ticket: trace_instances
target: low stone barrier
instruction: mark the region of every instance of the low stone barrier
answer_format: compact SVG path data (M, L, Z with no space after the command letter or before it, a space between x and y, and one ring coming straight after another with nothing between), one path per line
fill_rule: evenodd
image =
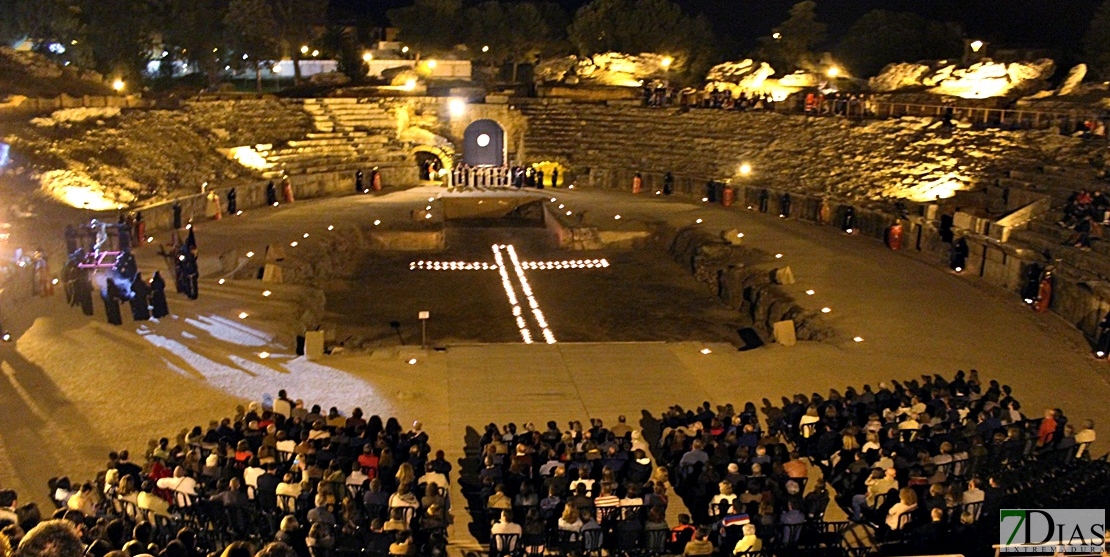
M1011 293L1015 298L1019 296L1032 265L1043 265L1046 261L1042 252L999 241L983 235L964 233L970 250L962 277L974 277ZM1067 262L1062 262L1055 275L1054 288L1050 309L1090 338L1097 338L1099 321L1110 311L1110 283L1093 279L1070 269ZM903 250L918 252L932 263L947 267L950 245L941 239L938 221L925 218L925 205L906 204L911 216L902 220L904 228ZM828 199L829 213L827 225L840 227L849 206L854 209L854 234L885 242L886 229L900 217L886 210ZM763 190L767 192L767 213L778 215L783 191L752 184L737 187L734 206L739 210L759 210L759 200ZM580 183L586 186L631 191L633 170L594 167ZM819 222L823 198L791 192L790 218ZM701 199L710 177L675 174L674 195ZM662 186L663 173L641 172L643 183L643 195L651 195Z
M173 206L175 202L182 206L182 223L206 221L207 193L198 194L134 209L142 213L148 232L171 229L173 224ZM327 173L291 176L295 199L306 199L354 193L354 174L347 172ZM236 187L237 208L241 210L256 209L265 205L267 182L262 181ZM387 189L394 184L411 184L417 181L418 170L413 164L395 167L379 167L383 183ZM221 207L226 211L226 195L230 187L216 187L209 189L220 196ZM281 180L274 180L280 200L281 194ZM365 171L364 180L368 180L369 172Z

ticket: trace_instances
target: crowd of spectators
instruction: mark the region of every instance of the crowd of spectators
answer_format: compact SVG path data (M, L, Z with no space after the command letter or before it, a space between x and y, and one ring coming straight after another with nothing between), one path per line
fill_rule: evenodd
M622 415L609 427L599 419L591 420L588 427L575 420L561 430L556 421L547 422L545 429L528 422L519 427L514 423L487 425L478 440L473 467L459 478L472 516L472 531L480 541L490 540L492 553L517 550L533 555L550 552L595 554L603 550L625 554L636 551L647 553L681 552L694 533L689 517L683 517L673 530L666 518L670 487L666 469L653 466L649 447Z
M790 97L794 101L778 102L769 92L752 92L742 91L735 94L728 87L712 87L704 89L687 88L679 90L659 82L642 86L642 101L645 106L662 107L704 108L743 111L772 111L779 110L794 111L814 116L826 115L859 118L875 116L873 96L861 93L834 92L827 94L816 90Z
M1076 427L1060 409L1046 409L1041 417L1027 417L1009 386L980 380L975 370L952 377L926 376L913 380L783 399L782 408L703 404L691 410L673 406L658 419L658 439L651 443L622 415L609 427L599 419L566 424L488 424L475 438L458 480L472 517L472 532L494 556L589 555L785 555L808 549L844 548L848 531L861 528L881 547L912 547L915 553L965 552L971 542L996 539L998 525L987 519L1001 508L1058 508L1062 505L1096 504L1110 495L1110 467L1105 458L1092 461L1087 447L1097 438L1090 419ZM113 452L97 479L77 484L64 477L51 480L52 520L35 504L20 505L16 492L0 489L0 557L19 547L19 557L79 557L63 553L41 554L43 543L61 550L71 545L87 557L297 557L445 555L451 511L448 491L452 469L441 451L433 455L420 422L405 430L395 418L366 417L358 407L348 415L289 399L283 390L272 404L252 403L231 417L149 443L140 464L127 451ZM668 522L673 492L689 511ZM831 503L843 509L850 521L826 521Z
M862 525L880 542L911 543L919 553L960 549L985 526L980 516L995 516L1005 497L1019 490L1007 488L1014 471L1035 465L1060 471L1089 458L1087 447L1096 439L1094 425L1089 419L1076 428L1060 409L1047 409L1043 418L1027 418L1009 386L980 381L976 371L957 373L952 381L936 376L857 389L784 399L782 408L765 407L768 431L761 430L754 403L748 403L738 412L731 404L713 409L708 403L689 411L674 406L662 416L658 454L698 524L709 524L723 551L741 552L755 545L780 548L834 542L822 536ZM757 541L729 538L721 525L732 521L753 523ZM851 522L834 525L824 520L831 487Z
M1064 243L1085 250L1089 250L1092 241L1103 239L1103 226L1110 224L1110 199L1100 191L1091 192L1085 189L1072 193L1065 204L1063 217L1057 224L1074 232Z
M381 555L442 555L446 548L451 505L447 490L452 467L440 450L433 455L420 421L407 430L394 418L367 417L359 407L346 414L333 407L325 413L319 406L308 407L281 391L272 404L255 403L237 408L234 416L182 431L173 439L152 440L141 459L133 460L129 451L112 452L103 471L93 480L76 485L66 477L52 479L49 486L57 517L72 521L92 557L123 551L126 557L147 554L163 557L199 557L238 541L260 547L276 540L292 550L288 557L329 557L338 553ZM0 492L0 524L8 538L16 542L42 518L37 508L17 507L15 492Z

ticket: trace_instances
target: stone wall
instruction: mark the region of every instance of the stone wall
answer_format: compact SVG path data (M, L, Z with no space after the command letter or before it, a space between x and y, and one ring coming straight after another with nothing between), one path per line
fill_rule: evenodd
M741 112L705 109L656 109L623 105L573 104L533 100L517 107L528 121L524 142L525 161L562 160L576 176L591 174L597 169L623 168L661 174L667 171L706 179L740 179L739 167L747 162L753 171L742 179L749 183L813 194L825 194L845 199L879 201L901 197L930 200L938 194L947 197L957 189L972 189L991 183L1013 170L1032 170L1051 164L1084 168L1092 181L1095 173L1088 163L1097 146L1050 131L977 130L966 126L947 131L928 118L860 121L834 117L810 117L761 112Z
M300 102L284 100L268 96L231 100L198 100L185 103L184 110L191 125L196 129L204 131L218 147L243 146L261 144L282 144L290 140L304 138L313 128L311 119Z
M136 108L148 106L148 102L143 100L141 95L92 95L74 96L63 94L52 98L33 98L16 96L9 101L0 104L0 113L9 114L32 114L47 113L66 108L99 108L103 107Z
M742 324L756 330L765 342L772 342L774 323L781 321L794 321L797 339L803 341L815 341L835 338L835 333L822 318L819 312L807 311L800 307L792 297L773 281L774 272L779 268L773 256L760 250L729 244L702 227L662 230L656 238L676 262L687 268L696 279L715 293L725 305L739 313Z
M354 176L348 173L328 173L290 177L296 199L323 197L353 193ZM136 208L141 211L146 222L148 232L172 229L173 213L173 200ZM246 210L259 208L265 205L265 192L267 182L257 182L250 184L236 187L238 210ZM381 167L383 186L386 191L393 187L415 183L417 179L417 169L408 165L398 167ZM198 194L180 197L176 201L182 205L182 217L184 222L205 220L206 194ZM218 187L212 188L220 197L222 206L226 211L226 193L231 188Z
M970 250L963 276L976 277L984 283L1008 291L1017 303L1031 265L1045 263L1042 252L994 240L984 235L965 234ZM1098 324L1110 309L1110 282L1090 279L1090 273L1079 273L1070 265L1060 265L1054 279L1054 293L1049 309L1093 339L1098 333ZM870 237L876 241L885 241L886 229L899 218L896 214L884 210L791 192L789 217L818 223L822 203L828 203L830 218L826 225L841 227L848 207L853 207L855 214L854 234ZM924 218L924 207L910 204L911 217L902 220L904 228L903 250L916 253L935 265L947 267L950 245L941 239L938 221ZM594 169L589 185L629 190L633 172L624 169L599 171ZM734 207L738 210L760 210L759 198L764 188L757 186L738 187ZM690 176L676 178L676 195L701 198L706 184ZM767 189L769 214L779 214L783 190ZM661 184L662 174L643 174L644 184ZM641 195L652 195L650 189ZM594 177L603 177L599 184Z

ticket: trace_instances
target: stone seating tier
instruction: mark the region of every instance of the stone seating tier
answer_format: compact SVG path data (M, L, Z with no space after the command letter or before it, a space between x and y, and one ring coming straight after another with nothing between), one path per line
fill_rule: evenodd
M185 109L193 126L206 130L220 138L219 142L228 146L277 143L293 138L303 137L312 130L311 120L298 104L274 98L212 101L203 100L186 102Z
M881 195L881 188L894 189L952 168L974 180L999 178L1010 168L1031 172L1041 165L1045 155L1036 133L960 130L947 136L927 128L923 120L853 122L840 118L801 118L796 115L695 109L684 112L672 109L576 104L521 104L520 109L529 122L524 141L527 158L535 160L562 160L577 168L599 167L638 168L652 172L668 171L719 179L735 178L740 162L749 161L757 173L748 178L783 188L824 191L847 198ZM992 154L1005 152L1007 168L997 168L997 159Z

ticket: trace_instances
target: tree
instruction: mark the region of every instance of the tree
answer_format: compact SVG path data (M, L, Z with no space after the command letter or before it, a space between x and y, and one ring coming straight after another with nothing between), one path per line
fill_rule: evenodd
M1110 79L1110 0L1102 3L1095 12L1083 41L1085 60L1091 70L1101 79Z
M299 84L302 80L300 67L301 47L314 41L317 35L317 28L325 24L328 4L327 0L267 0L271 7L271 12L277 27L277 36L282 56L290 56L293 62L295 82Z
M229 43L234 56L230 59L239 67L250 67L255 69L258 92L262 91L261 78L261 69L280 56L278 36L278 25L267 0L231 0L225 19Z
M209 88L213 88L218 84L229 53L227 47L225 18L227 17L230 0L167 0L166 6L159 12L165 16L160 23L167 46L176 47L180 56L206 75Z
M82 0L72 8L80 21L81 29L91 51L96 70L105 75L137 80L142 76L150 59L150 53L154 45L154 10L150 0Z
M63 0L0 0L0 13L5 14L0 20L0 42L11 43L25 39L30 39L40 44L59 42L69 46L70 41L77 39L79 23L69 5Z
M387 15L392 24L399 29L399 38L421 55L446 52L451 50L462 41L463 35L460 23L463 18L462 0L416 0L413 6L388 10Z
M467 10L466 19L470 36L468 42L470 48L479 58L497 64L512 63L512 81L517 82L519 63L536 60L544 51L550 51L558 39L557 33L550 25L540 7L531 2L507 3L496 0L489 0Z
M800 69L813 71L817 69L817 57L815 48L825 41L827 28L825 24L818 21L815 13L816 3L811 0L806 0L791 6L789 18L778 26L772 29L772 34L758 39L760 45L755 56L759 59L767 62L778 71L789 72Z
M898 62L909 62L960 57L963 48L961 32L958 28L924 18L912 13L875 10L866 14L853 24L835 49L837 59L845 63L854 76L875 76L887 64Z
M707 67L713 56L713 39L710 27L705 19L684 14L678 5L668 0L594 0L578 10L568 30L568 38L581 54L587 56L602 52L620 52L634 54L645 52L671 55L674 59L673 69L685 68L691 74L701 73Z

